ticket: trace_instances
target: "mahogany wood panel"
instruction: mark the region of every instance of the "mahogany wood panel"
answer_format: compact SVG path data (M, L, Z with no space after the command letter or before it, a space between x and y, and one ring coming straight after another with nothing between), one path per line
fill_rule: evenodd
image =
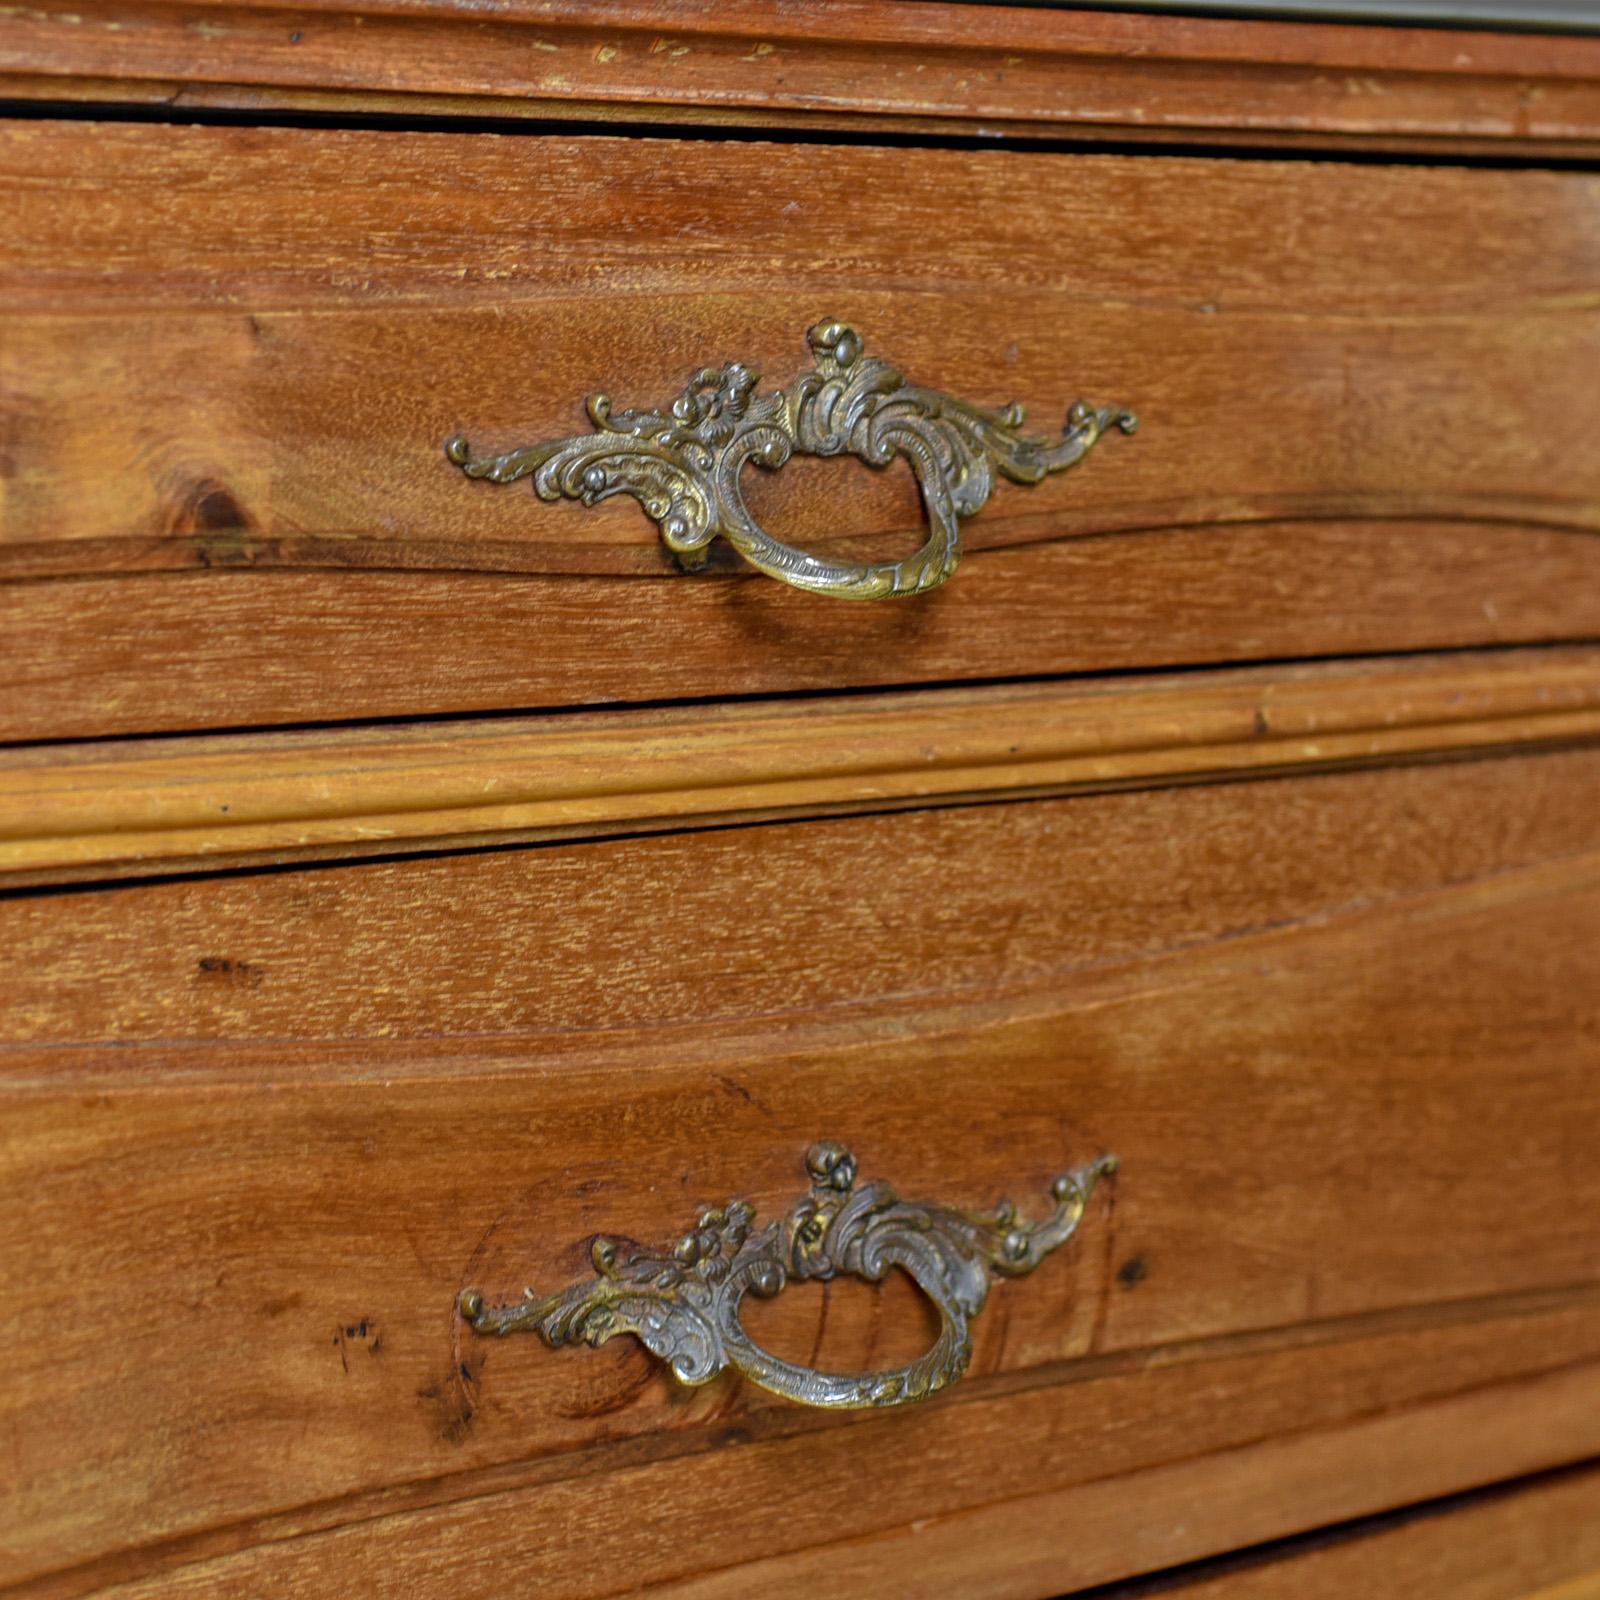
M598 1032L644 1030L653 1040L698 1020L783 1027L792 1016L950 993L980 998L1019 984L1083 979L1103 965L1155 957L1276 926L1295 926L1600 848L1600 755L1572 754L846 819L472 854L441 859L126 886L102 893L18 894L0 900L0 946L6 950L2 1062L28 1042L161 1041L167 1070L207 1070L211 1045L228 1041L537 1038L540 1051Z
M1357 1514L1429 1486L1436 1492L1569 1458L1592 1447L1597 1382L1592 1361L1496 1381L1481 1356L1492 1339L1525 1339L1524 1362L1551 1353L1550 1330L1530 1321L1495 1320L1473 1329L1477 1344L1414 1336L1304 1352L1300 1361L1222 1363L1144 1377L1136 1388L1100 1383L1031 1391L1012 1404L977 1404L954 1414L852 1434L719 1449L614 1476L541 1483L469 1502L462 1497L417 1511L388 1502L334 1522L321 1508L245 1530L227 1529L187 1544L108 1560L20 1590L34 1600L82 1594L103 1575L159 1570L114 1592L144 1600L156 1595L247 1596L357 1586L370 1594L432 1600L530 1572L543 1592L560 1595L637 1592L625 1572L637 1571L659 1593L710 1600L824 1587L894 1596L1035 1596L1300 1527L1311 1505ZM1154 1416L1141 1402L1166 1401L1164 1378L1202 1382L1205 1407L1229 1407L1236 1424L1302 1423L1223 1451L1040 1493L1037 1486L1061 1467L1073 1479L1072 1448L1115 1429L1130 1441ZM1175 1385L1173 1409L1160 1424L1168 1450L1195 1419ZM890 1501L900 1525L876 1537L858 1532ZM994 1460L984 1479L993 1499L971 1505L974 1462ZM1347 1415L1340 1408L1357 1392L1390 1408ZM726 1555L742 1564L689 1576L699 1559ZM749 1562L750 1554L784 1541L793 1553ZM851 1490L864 1481L883 1488L868 1507ZM174 1563L219 1549L231 1553L174 1570ZM1527 1600L1589 1600L1582 1591ZM241 1548L241 1531L261 1540Z
M914 381L989 403L1021 398L1047 434L1079 393L1136 406L1146 431L1134 442L1111 437L1077 471L1002 496L970 529L974 548L1075 533L1280 519L1486 519L1589 529L1600 527L1600 472L1584 447L1600 318L1594 296L1600 180L1577 174L587 139L533 138L12 123L0 138L0 180L14 212L0 255L15 438L3 533L21 573L200 563L209 534L212 561L334 564L345 540L365 563L601 572L665 571L655 528L630 499L586 510L463 479L440 449L460 429L486 449L587 430L581 399L602 388L620 403L663 404L706 362L746 359L777 383L810 366L803 330L825 314L848 318ZM803 463L761 480L772 519L824 544L919 526L909 471L892 478L853 463Z
M1107 1589L1094 1600L1282 1600L1345 1600L1355 1593L1402 1594L1414 1600L1589 1600L1600 1591L1600 1469L1591 1465L1450 1499L1210 1563L1204 1567Z
M1428 1408L1372 1418L1342 1434L1289 1437L1117 1479L972 1507L949 1516L913 1520L885 1535L745 1564L656 1588L661 1596L715 1600L828 1586L930 1600L950 1593L1021 1600L1101 1581L1136 1567L1181 1559L1224 1542L1247 1543L1284 1529L1291 1505L1308 1497L1355 1513L1402 1499L1421 1479L1462 1482L1479 1459L1518 1473L1529 1443L1499 1392ZM200 1573L190 1593L248 1595L250 1582L337 1573L351 1554L363 1557L359 1570L384 1578L397 1555L407 1576L425 1569L420 1555L432 1528L380 1525L282 1550L264 1550ZM1593 1406L1592 1390L1582 1371L1521 1387L1516 1397L1523 1424L1546 1427L1563 1405ZM464 1516L455 1520L458 1570L488 1569L529 1549L534 1541L508 1530L489 1547L471 1545ZM1575 1588L1557 1588L1518 1600L1592 1600L1592 1589L1582 1579ZM1300 1600L1299 1589L1271 1591ZM1493 1453L1511 1446L1497 1463Z
M951 585L913 602L870 606L824 602L768 581L552 579L379 572L215 572L0 585L0 739L31 740L616 701L625 702L1003 677L1019 657L1043 673L1275 659L1522 641L1600 639L1600 538L1486 524L1379 527L1279 524L1198 529L971 553Z
M1063 670L1594 635L1600 469L1588 437L1600 360L1598 182L1587 175L641 141L12 124L0 139L0 178L15 220L0 248L8 454L0 562L19 581L75 574L85 582L8 585L6 633L16 639L3 734L11 738L533 705ZM974 555L949 589L902 607L849 608L745 579L731 556L698 578L671 572L650 521L629 501L587 510L460 478L439 447L458 428L488 447L581 430L584 393L662 404L707 359L748 358L779 382L806 366L802 329L823 314L850 317L916 380L984 400L1025 399L1045 432L1078 393L1124 399L1143 414L1140 437L1108 440L1077 471L1026 491L1007 486L968 529ZM816 461L759 478L761 516L819 550L878 552L913 540L919 516L909 474ZM185 583L166 568L250 568Z
M932 5L415 0L43 0L0 28L0 95L254 108L631 121L631 138L0 123L0 740L53 742L0 754L0 873L0 941L0 1364L0 1589L30 1597L545 1592L1038 1594L1107 1583L1600 1454L1599 766L1593 649L1600 636L1600 180L1590 173L1064 153L1087 138L1581 157L1600 153L1600 43ZM916 381L988 402L1020 398L1046 433L1078 395L1133 404L1145 424L1065 478L995 496L953 586L909 607L834 606L752 578L724 551L703 578L677 575L631 501L589 512L462 480L440 453L450 432L496 447L583 429L582 395L659 405L700 365L739 356L781 383L803 368L806 324L846 316ZM1033 1206L1065 1164L1114 1148L1125 1163L1068 1251L992 1296L966 1382L905 1414L818 1417L724 1379L686 1394L630 1339L591 1353L477 1340L454 1310L465 1283L502 1298L584 1274L597 1232L665 1243L703 1203L743 1192L771 1215L799 1192L801 1151L827 1134L914 1197ZM1291 1559L1315 1593L1495 1579L1469 1600L1564 1599L1600 1562L1575 1536L1594 1506L1552 1481L1473 1506L1487 1555L1476 1565L1420 1518L1183 1582L1271 1584ZM806 461L750 483L763 521L835 555L909 547L921 519L909 474ZM900 1278L793 1292L748 1314L758 1338L833 1370L904 1361L930 1338L927 1308ZM642 120L1042 138L1053 152L663 138ZM592 714L588 705L989 680L910 695ZM1257 671L1096 686L1015 679L1265 660ZM275 868L79 888L63 875L184 870L220 860ZM542 708L551 715L363 729L362 720ZM1315 668L1294 658L1448 649L1449 657ZM254 733L73 747L58 740L212 728ZM359 867L313 854L495 846Z
M539 116L690 118L750 123L1128 139L1263 140L1386 149L1510 149L1581 155L1600 147L1600 46L1592 39L1071 12L991 6L742 0L713 7L670 1L517 0L487 11L443 4L236 0L108 5L105 0L44 0L8 15L0 69L14 78L6 92L65 99L165 97L167 104Z
M1600 857L1591 853L1085 974L984 1001L936 1000L740 1027L701 1023L613 1038L212 1047L186 1071L182 1046L12 1050L4 1078L5 1281L27 1286L2 1334L14 1493L5 1543L14 1579L109 1560L131 1543L157 1562L302 1526L324 1502L348 1581L391 1593L460 1593L468 1562L536 1561L548 1592L594 1591L595 1529L611 1528L629 1587L997 1505L1027 1522L1028 1497L1175 1461L1164 1494L1195 1494L1195 1455L1311 1433L1313 1465L1246 1509L1235 1497L1187 1537L1081 1545L1056 1518L1014 1557L1105 1578L1600 1450L1597 1188L1593 952L1600 929ZM595 1231L649 1240L676 1232L679 1214L734 1191L770 1210L793 1195L800 1149L826 1129L908 1192L968 1201L1034 1194L1063 1161L1114 1147L1126 1164L1073 1247L1026 1281L1003 1286L978 1326L973 1372L949 1399L898 1416L832 1425L723 1381L685 1397L635 1345L551 1354L533 1341L481 1344L455 1322L454 1295L472 1281L499 1295L581 1274ZM830 1365L869 1365L921 1331L902 1301L866 1292L827 1301ZM316 1543L274 1547L197 1581L268 1593L321 1558ZM817 1294L781 1298L766 1338L804 1353L822 1305ZM1380 1436L1425 1398L1445 1409L1385 1457ZM1135 1482L1111 1493L1123 1519L1152 1498ZM697 1466L641 1464L654 1449L698 1451ZM1341 1422L1381 1416L1377 1437L1344 1439ZM1381 1334L1383 1360L1337 1345Z
M118 873L490 843L975 798L1013 797L1444 756L1600 738L1600 652L1572 649L1204 674L1117 687L1058 684L837 699L277 735L260 734L37 747L0 753L0 877L14 884Z

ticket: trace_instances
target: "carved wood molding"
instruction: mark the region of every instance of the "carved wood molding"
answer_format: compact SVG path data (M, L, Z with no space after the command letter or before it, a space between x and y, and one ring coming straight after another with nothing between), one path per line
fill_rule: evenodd
M226 735L19 750L0 757L0 878L11 884L497 843L987 799L1001 799L1414 760L1600 739L1600 650L1577 647L1334 665L1228 671L1097 686L1027 685L642 712L622 711L275 735Z
M296 6L207 0L44 0L9 19L0 59L0 89L12 97L164 102L185 111L212 106L252 109L661 120L1159 140L1366 145L1401 150L1501 147L1580 154L1600 147L1600 39L1470 31L943 4L889 5L843 0L816 8L753 0L696 9L655 0L518 0L466 11L444 0L301 0Z

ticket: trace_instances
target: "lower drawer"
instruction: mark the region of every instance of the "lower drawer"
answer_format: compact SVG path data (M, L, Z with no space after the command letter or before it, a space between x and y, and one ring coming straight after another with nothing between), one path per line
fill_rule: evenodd
M1401 1594L1426 1600L1584 1600L1600 1592L1600 1466L1590 1465L1407 1510L1106 1590L1097 1600L1282 1600L1344 1600L1354 1593Z
M536 1575L541 1594L603 1594L655 1583L737 1594L828 1580L874 1592L1041 1594L1106 1581L1600 1452L1599 992L1600 754L1578 751L1495 760L45 894L0 900L9 1045L0 1061L4 1282L22 1289L0 1331L10 1475L0 1576L35 1593L361 1593L447 1596ZM804 1189L803 1152L829 1136L909 1197L977 1209L1006 1196L1036 1215L1058 1171L1114 1150L1122 1169L1094 1194L1076 1238L1027 1276L992 1288L963 1381L919 1404L841 1416L800 1409L728 1376L685 1390L631 1337L576 1351L474 1335L456 1305L468 1285L499 1301L589 1276L595 1236L669 1247L702 1208L738 1195L775 1217ZM751 1306L749 1331L794 1362L846 1372L909 1361L931 1336L926 1306L908 1283L834 1281Z

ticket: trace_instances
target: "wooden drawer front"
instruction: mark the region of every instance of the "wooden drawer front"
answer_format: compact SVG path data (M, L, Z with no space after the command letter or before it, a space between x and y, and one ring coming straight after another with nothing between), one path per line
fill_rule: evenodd
M447 1596L508 1573L536 1573L541 1593L595 1593L599 1547L615 1590L757 1561L766 1593L843 1539L864 1586L932 1551L975 1592L1036 1593L1107 1580L1600 1452L1600 1185L1594 953L1600 932L1600 754L1582 751L1444 765L7 898L0 906L6 973L3 1281L22 1289L0 1334L12 1468L4 1577L59 1596L135 1578L153 1593L249 1594L325 1588ZM596 1233L667 1245L703 1205L740 1194L775 1216L799 1193L801 1153L819 1135L840 1139L906 1195L978 1208L1006 1195L1036 1211L1054 1171L1113 1149L1125 1163L1063 1252L990 1296L968 1377L939 1399L868 1417L824 1418L725 1379L685 1392L631 1338L575 1351L475 1338L454 1307L469 1282L501 1298L583 1277ZM751 1328L795 1358L846 1371L910 1359L929 1327L907 1285L790 1289Z
M5 471L0 529L0 622L9 647L0 736L24 738L857 685L1592 636L1600 626L1600 459L1592 447L1600 316L1592 303L1600 185L1581 174L727 143L35 124L0 134ZM526 487L467 482L441 448L458 431L495 450L586 431L583 396L603 389L621 406L665 406L698 367L742 359L778 386L812 367L804 330L824 317L845 318L914 382L984 404L1023 400L1039 433L1053 436L1075 398L1135 407L1141 433L1104 439L1080 466L1027 489L1005 483L965 528L968 557L944 589L890 605L842 605L754 576L720 543L710 573L678 574L634 501L544 505ZM769 527L821 555L901 554L919 542L923 516L910 471L798 458L775 474L747 473L752 508Z
M1338 1600L1360 1593L1401 1594L1420 1600L1589 1600L1600 1591L1600 1467L1590 1465L1407 1510L1104 1591L1096 1600Z

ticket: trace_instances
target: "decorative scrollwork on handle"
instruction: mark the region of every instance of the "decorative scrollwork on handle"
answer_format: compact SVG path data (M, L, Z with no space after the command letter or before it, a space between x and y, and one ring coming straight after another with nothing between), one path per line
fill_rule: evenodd
M986 504L998 473L1017 483L1032 484L1081 460L1111 425L1132 434L1138 423L1132 411L1075 403L1059 441L1021 435L1025 411L1015 402L993 414L944 393L912 385L888 362L866 355L860 335L841 321L824 321L807 332L816 368L771 394L757 396L759 373L738 362L699 371L667 410L614 410L606 394L590 395L586 410L599 431L482 457L473 456L464 436L448 440L445 453L470 477L504 485L529 476L541 500L574 499L591 506L618 493L632 495L658 524L663 540L683 568L703 568L712 539L722 535L757 569L795 587L850 599L881 599L921 593L944 582L955 570L961 551L959 522ZM746 462L777 470L793 455L852 456L878 468L903 457L917 475L930 532L919 551L899 561L859 562L823 559L785 544L759 527L746 506L739 479Z
M839 1143L819 1142L806 1155L811 1191L785 1218L757 1228L753 1207L740 1199L705 1211L669 1251L628 1248L598 1238L590 1249L597 1276L539 1300L529 1290L521 1303L489 1308L476 1288L460 1295L461 1315L481 1335L536 1331L551 1348L581 1341L596 1347L617 1334L632 1333L686 1385L703 1384L730 1366L764 1389L806 1406L826 1408L886 1407L922 1399L961 1377L971 1358L969 1323L987 1301L991 1271L1010 1278L1025 1274L1074 1234L1099 1179L1116 1171L1118 1158L1107 1154L1054 1180L1055 1212L1038 1223L1023 1219L1009 1202L975 1215L936 1203L908 1203L881 1179L855 1188L856 1159ZM925 1355L900 1368L859 1374L830 1374L789 1363L749 1339L738 1313L746 1292L770 1298L790 1281L851 1276L877 1282L894 1265L907 1271L940 1312L940 1333Z

